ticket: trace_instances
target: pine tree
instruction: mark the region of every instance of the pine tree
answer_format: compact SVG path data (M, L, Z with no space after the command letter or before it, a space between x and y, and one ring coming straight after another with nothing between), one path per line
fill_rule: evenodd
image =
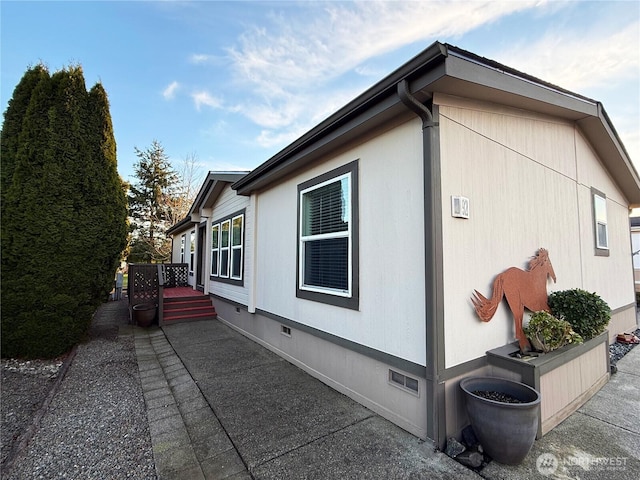
M93 100L86 90L82 68L70 67L51 76L45 75L33 90L20 128L8 130L3 127L3 146L17 144L12 173L3 185L9 185L4 195L2 237L2 356L50 357L61 354L78 341L87 329L92 313L100 299L105 299L115 271L114 258L118 257L125 242L126 212L119 177L115 168L115 147L106 98ZM112 145L104 151L110 155L101 154L102 145ZM4 170L5 158L3 149L2 160ZM102 111L94 111L99 104Z
M149 148L143 151L136 148L135 152L139 159L134 167L138 182L130 187L129 198L129 215L134 221L134 235L129 256L129 261L154 262L161 262L169 260L170 252L167 246L170 242L165 236L165 232L171 225L171 207L174 202L174 198L180 194L177 190L179 179L170 162L160 142L154 140Z

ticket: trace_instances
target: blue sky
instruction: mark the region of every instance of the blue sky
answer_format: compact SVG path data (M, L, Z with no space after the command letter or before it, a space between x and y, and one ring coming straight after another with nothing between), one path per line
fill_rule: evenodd
M575 2L553 1L468 2L406 1L382 2L295 2L291 1L231 2L198 1L102 2L14 2L0 1L1 35L1 107L4 112L13 90L29 66L42 62L53 72L74 63L83 67L87 88L100 81L108 92L118 151L118 168L124 180L133 181L134 146L144 150L157 138L177 169L188 156L196 156L203 171L253 169L342 106L437 40L464 48L603 103L638 170L640 166L640 2Z

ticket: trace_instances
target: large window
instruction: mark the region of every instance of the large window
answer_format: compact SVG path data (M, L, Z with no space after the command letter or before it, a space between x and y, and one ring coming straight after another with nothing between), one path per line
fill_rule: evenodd
M357 220L357 162L351 163L298 186L298 207L299 211L298 236L298 274L297 297L358 309Z
M210 275L213 280L228 281L229 283L242 284L243 274L244 242L244 210L231 216L213 222L212 227L211 260L211 268Z
M607 218L606 195L598 190L591 188L594 226L595 254L599 256L609 256L609 243Z

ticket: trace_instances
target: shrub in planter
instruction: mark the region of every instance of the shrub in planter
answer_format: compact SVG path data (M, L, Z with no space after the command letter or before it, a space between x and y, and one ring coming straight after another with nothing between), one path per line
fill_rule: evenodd
M597 336L605 330L611 317L611 310L607 303L596 294L580 289L572 289L550 293L548 297L548 304L553 315L569 322L575 332L579 334L585 341Z
M583 342L582 337L573 330L569 322L557 318L545 311L540 311L534 313L531 317L527 326L523 328L525 334L535 348L540 351L547 353L568 344L578 344Z

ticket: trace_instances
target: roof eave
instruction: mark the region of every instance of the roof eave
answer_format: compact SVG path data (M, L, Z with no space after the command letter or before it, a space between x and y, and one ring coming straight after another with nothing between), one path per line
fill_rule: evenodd
M418 71L430 68L437 62L447 57L446 45L436 41L432 45L360 95L346 105L262 164L232 186L240 195L248 195L254 190L263 186L265 182L260 181L263 176L312 143L338 129L351 119L391 95L395 95L396 86L399 81L413 75Z
M358 135L365 125L370 127L406 112L396 94L397 84L402 80L409 81L412 93L423 102L437 92L482 100L559 117L575 122L583 130L628 200L632 207L640 206L640 179L609 118L599 102L567 90L506 66L451 45L436 42L321 123L232 185L239 194L248 195L253 191L261 189Z
M596 116L588 116L576 122L589 140L590 144L604 164L612 177L629 203L630 208L640 208L640 177L602 104L598 103L598 112Z

